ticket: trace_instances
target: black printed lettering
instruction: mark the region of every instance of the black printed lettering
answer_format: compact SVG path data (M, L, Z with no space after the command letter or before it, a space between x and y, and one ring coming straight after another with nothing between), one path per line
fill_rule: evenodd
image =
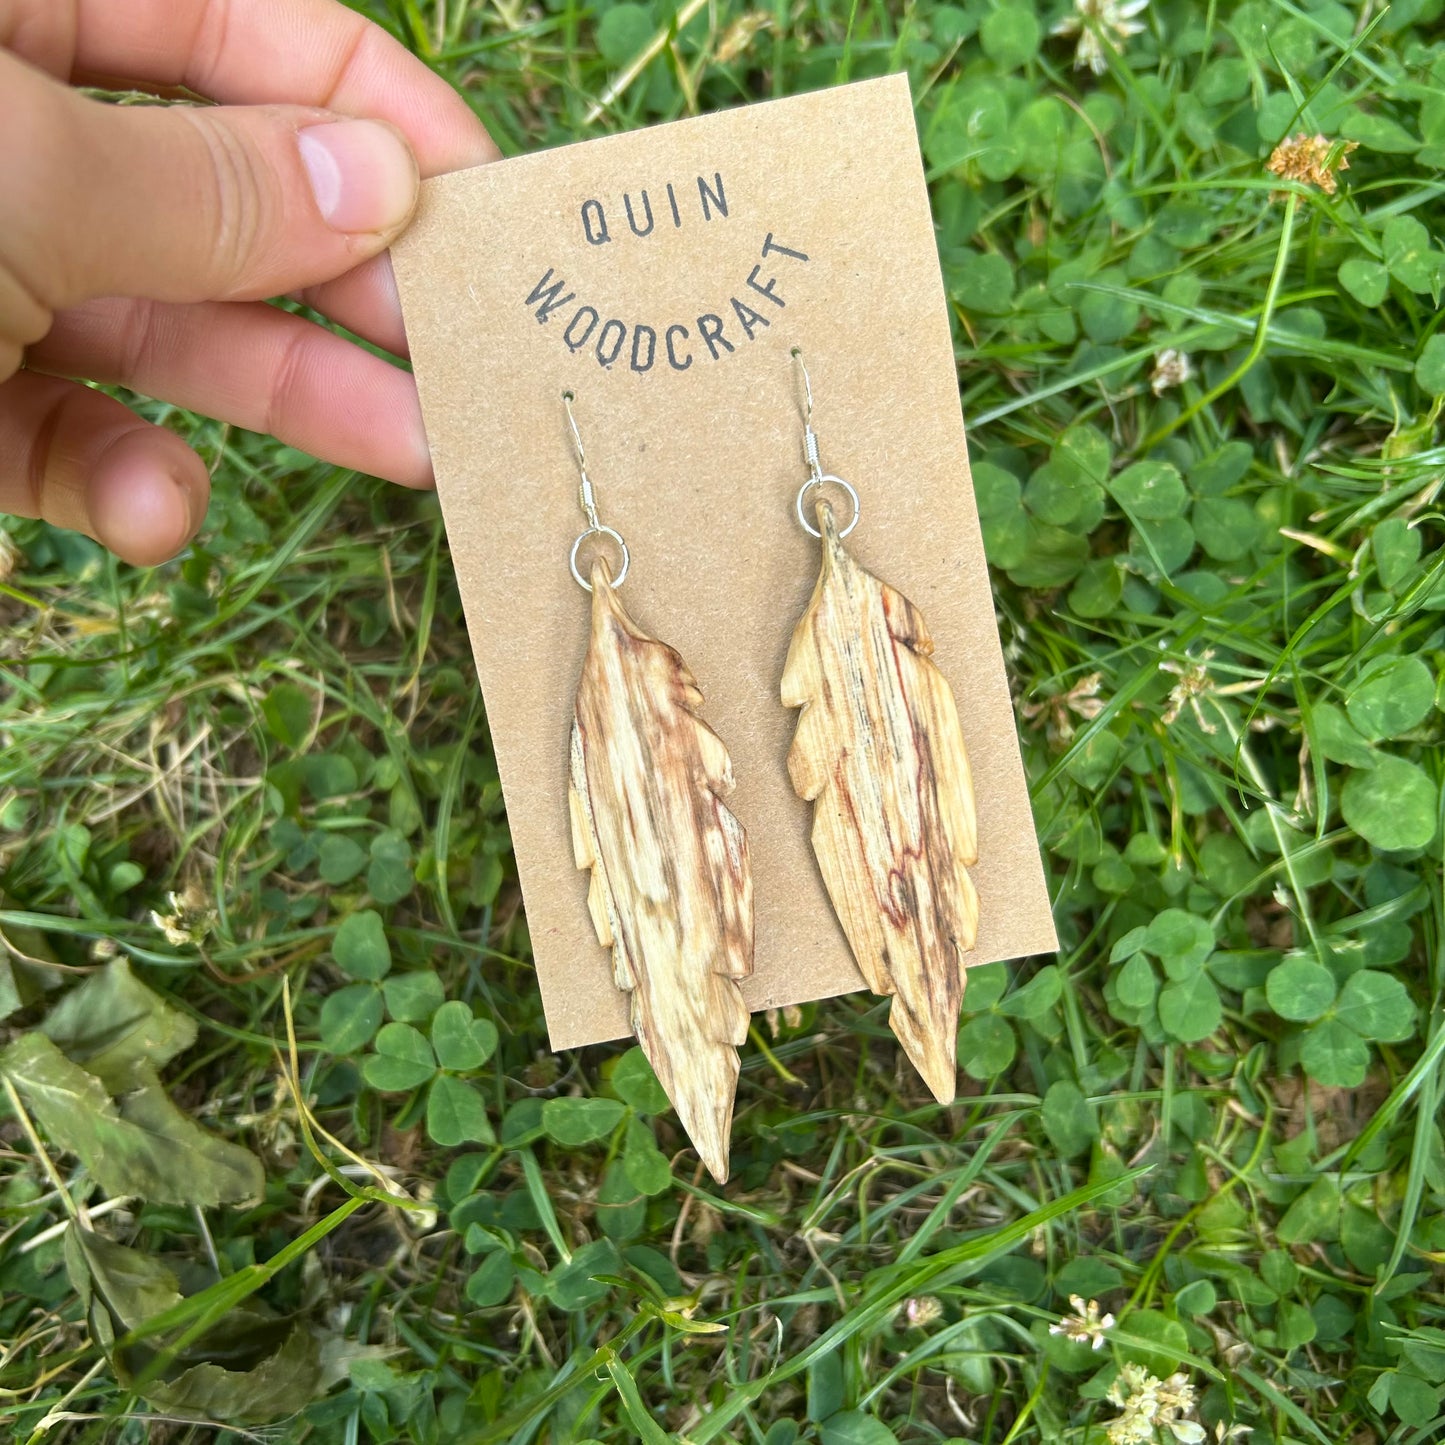
M712 206L715 206L724 219L728 217L728 210L721 175L716 171L714 177L716 188L715 192L709 188L704 177L698 176L697 181L704 220L711 220Z
M654 363L656 344L656 331L650 326L639 322L634 328L630 360L630 368L635 372L642 373L650 370ZM640 345L645 336L647 347L645 361L640 358Z
M733 310L744 330L748 340L754 339L755 328L759 325L766 327L770 325L768 319L743 303L736 297L731 297L730 302Z
M565 296L560 295L566 283L561 277L549 284L553 273L550 267L528 295L524 304L529 308L537 306L536 318L539 324L545 324L549 319L551 312L567 304L575 298L575 292L568 292Z
M760 264L755 264L747 278L746 284L760 295L764 296L779 307L784 307L786 303L781 297L776 294L774 288L777 283L775 277L769 277L765 284L759 284L757 278L761 268Z
M654 227L654 220L647 191L644 189L641 193L642 204L646 219L646 227L640 229L635 218L630 193L624 193L624 205L629 225L634 234L641 238L650 234Z
M601 202L595 199L590 199L581 206L581 218L585 237L591 245L607 244L610 240L605 214Z
M773 233L769 232L764 241L761 254L765 258L772 253L779 253L804 262L809 260L808 254L794 250L774 241Z
M616 360L622 349L626 336L626 325L615 318L611 318L603 325L598 337L596 349L597 360L605 368L610 367ZM604 354L608 345L608 339L614 328L616 329L616 342L611 346L610 353Z
M573 315L563 335L563 339L568 348L575 353L585 346L600 318L597 310L589 305L582 305ZM573 330L584 316L590 317L582 334L574 339Z
M689 338L690 333L685 326L678 324L673 324L666 329L665 338L669 364L675 370L684 371L690 367L693 359L690 351L686 352L686 360L679 360L674 344L674 335L679 336L685 340Z
M680 228L681 224L680 214L673 184L668 182L666 188L675 228Z
M717 347L718 342L730 354L736 348L722 335L723 327L722 317L709 313L697 317L699 334L706 344L713 359L720 359Z

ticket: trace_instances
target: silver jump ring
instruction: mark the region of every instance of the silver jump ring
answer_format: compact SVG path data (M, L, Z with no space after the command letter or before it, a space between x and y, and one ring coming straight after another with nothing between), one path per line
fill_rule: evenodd
M603 525L593 525L585 529L574 541L569 558L570 569L576 582L590 594L593 590L591 583L582 576L577 563L580 548L587 539L595 535L603 535L614 540L621 552L621 568L616 578L611 580L612 589L620 588L626 578L630 564L630 553L626 543L620 534L611 527Z
M837 475L828 474L808 479L798 491L796 501L796 510L799 522L812 537L821 538L822 533L808 518L804 508L804 498L811 488L831 483L843 489L851 500L853 511L851 520L838 534L840 538L846 538L857 525L861 510L861 504L858 494L852 485Z

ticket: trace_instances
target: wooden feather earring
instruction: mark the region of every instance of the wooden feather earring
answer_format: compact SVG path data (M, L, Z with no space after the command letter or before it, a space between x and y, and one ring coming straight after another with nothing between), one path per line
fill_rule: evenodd
M642 631L617 600L631 561L624 538L600 521L569 391L563 395L580 471L580 502L588 524L573 544L569 562L574 580L592 595L590 637L576 698L570 749L570 817L576 865L591 872L587 903L598 941L611 950L615 984L628 994L631 1026L699 1155L719 1184L728 1176L729 1141L739 1063L737 1048L747 1036L750 1015L737 982L752 971L754 928L749 854L744 829L722 801L734 786L730 757L722 742L697 714L703 696L679 653ZM607 540L621 563L615 577L601 552L595 550L585 577L578 560L585 543Z
M803 527L821 542L821 568L816 587L791 640L781 686L783 704L801 709L787 764L798 796L814 804L812 844L830 899L865 980L874 992L892 996L889 1025L939 1102L951 1103L956 1093L956 1036L964 983L965 956L975 943L979 903L967 869L977 861L976 821L971 773L955 701L947 681L930 659L934 645L920 612L908 599L862 568L843 546L862 510L854 487L820 467L811 383L799 349L794 348L806 399L804 439L809 475L796 496L796 514ZM831 488L849 499L853 515L841 529L825 493Z

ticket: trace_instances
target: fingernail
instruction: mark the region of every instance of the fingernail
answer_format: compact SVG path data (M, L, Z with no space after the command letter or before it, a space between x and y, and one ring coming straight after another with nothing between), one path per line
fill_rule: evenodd
M414 157L399 133L382 123L365 120L351 120L314 125L298 132L298 146L320 214L332 228L345 233L376 233L397 230L409 219L417 201L418 173Z
M436 484L431 449L419 417L409 436L415 459L414 468L401 480L403 485L420 490L433 490Z

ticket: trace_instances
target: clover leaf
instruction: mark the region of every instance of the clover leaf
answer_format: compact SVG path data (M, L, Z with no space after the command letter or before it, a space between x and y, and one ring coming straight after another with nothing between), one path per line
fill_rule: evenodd
M1369 1066L1370 1042L1399 1042L1413 1035L1417 1011L1403 983L1392 975L1368 967L1352 973L1338 987L1334 972L1309 954L1301 953L1289 956L1272 970L1266 982L1266 996L1271 1008L1282 1018L1312 1024L1300 1037L1300 1060L1307 1074L1319 1083L1331 1087L1354 1087L1363 1081Z
M476 1071L490 1059L498 1044L498 1032L492 1021L474 1017L468 1004L457 1000L442 1003L433 1012L428 1034L405 1020L389 1022L376 1032L373 1050L363 1062L363 1075L369 1085L382 1092L403 1093L426 1090L425 1114L428 1137L438 1144L449 1148L467 1142L492 1143L496 1139L484 1099L473 1082L458 1076ZM429 988L409 986L406 990L386 992L389 1005L394 994L399 1008L422 1017ZM356 985L372 991L380 1008L381 991L370 985Z
M1437 826L1439 797L1437 785L1418 765L1400 757L1381 755L1370 770L1354 772L1345 782L1340 801L1342 815L1347 825L1377 849L1396 850L1423 848L1433 840Z

